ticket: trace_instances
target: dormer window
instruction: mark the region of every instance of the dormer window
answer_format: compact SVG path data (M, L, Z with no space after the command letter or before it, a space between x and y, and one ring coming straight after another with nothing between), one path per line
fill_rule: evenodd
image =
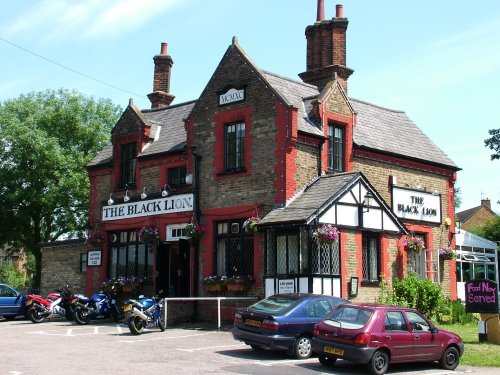
M135 186L136 170L136 143L131 143L129 144L125 144L121 146L121 158L120 181L120 187L123 188L131 187Z
M345 172L344 144L345 146L345 132L344 127L334 124L329 124L328 129L328 167L330 171L337 172Z

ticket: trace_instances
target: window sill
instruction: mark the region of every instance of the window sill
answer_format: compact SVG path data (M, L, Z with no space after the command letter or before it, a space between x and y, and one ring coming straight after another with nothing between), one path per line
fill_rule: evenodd
M372 281L365 280L361 281L361 286L372 287L379 287L380 285L380 281Z
M222 172L217 174L217 176L228 176L232 175L243 174L247 172L246 169L247 168L242 168L242 169L227 171Z

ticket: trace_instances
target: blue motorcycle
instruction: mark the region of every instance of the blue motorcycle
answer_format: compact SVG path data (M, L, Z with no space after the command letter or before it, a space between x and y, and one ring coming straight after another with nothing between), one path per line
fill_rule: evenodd
M108 292L94 294L90 299L86 297L78 302L74 312L74 318L77 323L82 325L86 325L92 320L104 318L112 318L116 323L122 319L122 315L116 303L117 296L115 292L110 291Z
M127 321L130 332L135 335L140 335L143 331L144 328L154 328L158 327L162 332L165 331L165 324L163 312L163 299L157 296L152 298L146 298L143 296L139 296L139 300L129 299L124 306L124 313L129 315Z

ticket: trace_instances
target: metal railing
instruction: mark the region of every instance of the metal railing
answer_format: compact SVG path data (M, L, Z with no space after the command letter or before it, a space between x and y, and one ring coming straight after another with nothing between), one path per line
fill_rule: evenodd
M168 301L176 301L180 302L191 301L217 301L217 312L218 310L217 316L218 320L217 325L218 330L220 330L221 324L221 301L232 300L258 300L258 297L168 297L164 299L164 316L165 326L166 328L168 323L167 317L168 319Z

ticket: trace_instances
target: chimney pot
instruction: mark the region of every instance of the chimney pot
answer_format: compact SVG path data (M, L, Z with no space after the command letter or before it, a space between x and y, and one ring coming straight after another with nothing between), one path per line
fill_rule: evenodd
M168 44L166 42L162 42L161 45L161 50L160 54L163 55L167 55L167 48Z
M318 0L317 5L317 20L315 21L319 22L323 21L325 19L324 12L324 0Z
M336 18L343 18L343 5L339 4L337 4L336 7Z

